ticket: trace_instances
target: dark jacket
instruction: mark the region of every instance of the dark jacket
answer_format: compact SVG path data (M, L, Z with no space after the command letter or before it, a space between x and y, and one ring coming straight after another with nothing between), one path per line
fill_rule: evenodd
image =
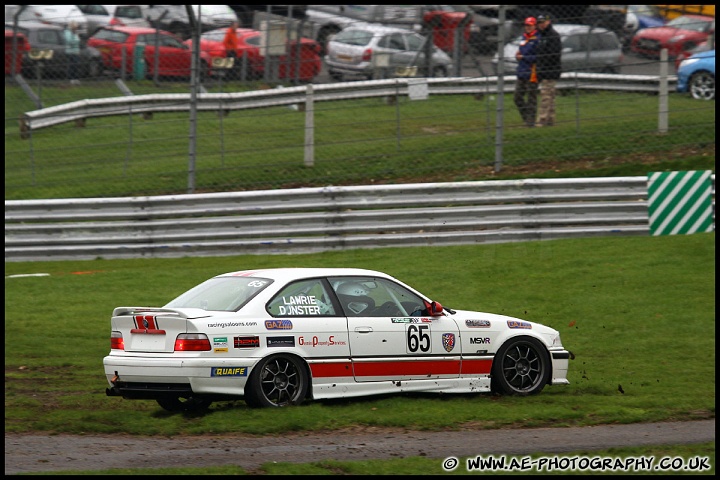
M536 53L538 42L538 33L536 29L531 35L524 34L518 50L522 57L518 62L516 73L518 79L530 80L537 83L536 70Z
M561 57L562 46L560 36L551 23L546 29L540 32L540 36L536 52L537 56L537 68L538 80L541 81L545 79L550 80L558 80L562 74Z

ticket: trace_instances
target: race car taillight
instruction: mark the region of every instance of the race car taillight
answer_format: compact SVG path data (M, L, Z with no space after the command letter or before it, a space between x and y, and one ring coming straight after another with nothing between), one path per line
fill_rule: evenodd
M112 331L111 334L111 349L125 350L124 349L124 342L123 337L121 332L117 331Z
M373 55L372 49L367 49L363 52L362 57L362 61L364 62L368 62L372 60L372 53Z
M174 347L174 351L207 351L211 350L211 345L208 338L205 334L196 334L180 334L176 339Z

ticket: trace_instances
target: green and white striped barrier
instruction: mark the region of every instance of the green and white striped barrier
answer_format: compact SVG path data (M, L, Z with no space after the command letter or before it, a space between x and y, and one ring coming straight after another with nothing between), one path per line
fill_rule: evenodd
M657 236L662 235L687 234L714 231L714 225L712 195L711 171L677 171L675 172L655 172L648 174L648 200L650 231L651 235Z

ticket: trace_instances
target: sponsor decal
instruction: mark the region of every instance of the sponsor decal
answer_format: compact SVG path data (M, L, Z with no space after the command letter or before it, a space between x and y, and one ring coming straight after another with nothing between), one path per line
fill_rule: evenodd
M258 336L243 336L241 337L234 337L234 348L254 348L260 346L260 340Z
M467 327L472 328L486 328L491 327L491 322L488 320L477 320L469 319L464 321Z
M391 318L391 323L411 324L424 323L431 323L432 319L428 318L410 317L404 317L402 318Z
M489 344L490 342L490 338L488 337L471 337L470 340L470 344Z
M265 328L269 330L290 330L294 327L290 320L265 320Z
M281 337L267 337L267 347L295 347L295 338L292 336L285 336Z
M455 344L455 335L452 333L446 333L442 334L442 342L443 346L447 352L451 352L454 348Z
M512 329L532 329L532 325L528 322L512 320L508 320L507 323L508 327Z
M335 337L331 335L327 340L320 340L319 336L314 336L311 338L307 338L302 336L298 337L298 345L303 346L315 347L332 346L344 346L348 343L344 341L335 340Z
M215 328L239 327L250 326L257 326L257 322L224 322L220 323L208 323L208 327Z
M415 322L413 321L418 319L410 318L391 318L391 323L400 323L405 324L409 323L413 323Z
M213 349L214 353L228 353L228 337L213 337Z
M248 367L244 366L236 366L232 367L211 367L211 377L240 377L247 376L248 372Z

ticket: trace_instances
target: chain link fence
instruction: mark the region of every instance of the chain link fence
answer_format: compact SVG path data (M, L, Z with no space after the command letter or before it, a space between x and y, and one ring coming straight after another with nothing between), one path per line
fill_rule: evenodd
M204 22L190 20L187 39L164 33L157 23L133 41L126 30L116 53L110 43L121 29L104 29L105 43L85 38L79 58L67 58L63 27L33 29L22 21L6 22L5 143L5 199L128 196L284 188L311 186L470 180L488 177L510 167L527 168L550 162L603 164L616 157L667 156L711 148L714 156L715 132L715 102L699 100L675 91L676 64L693 50L714 48L714 39L701 16L689 26L696 35L665 61L660 58L665 46L658 42L649 52L632 43L646 16L627 8L598 8L583 6L476 6L438 6L436 11L417 7L347 6L343 11L279 10L271 7L241 14L243 47L232 63L218 47L219 30L203 32L202 49L195 49ZM322 59L338 31L363 24L363 15L374 21L395 25L433 41L418 45L406 39L403 64L393 64L380 46L360 53L372 68L370 75L339 79L347 88L333 100L232 107L232 95L297 86L338 83ZM555 125L547 128L527 128L513 100L515 84L514 55L525 17L549 13L557 30L563 32L563 78L558 82ZM27 115L41 113L44 117L62 116L59 124L45 128L28 128ZM89 100L110 99L115 106L119 97L131 104L116 111L108 106L99 115L97 101L81 115ZM431 47L444 51L451 61L446 72L432 68ZM375 82L399 79L380 95L359 95ZM206 93L228 98L212 110L201 108ZM163 108L152 109L157 94L176 94L163 99ZM41 30L43 41L55 39L56 45L39 43Z

